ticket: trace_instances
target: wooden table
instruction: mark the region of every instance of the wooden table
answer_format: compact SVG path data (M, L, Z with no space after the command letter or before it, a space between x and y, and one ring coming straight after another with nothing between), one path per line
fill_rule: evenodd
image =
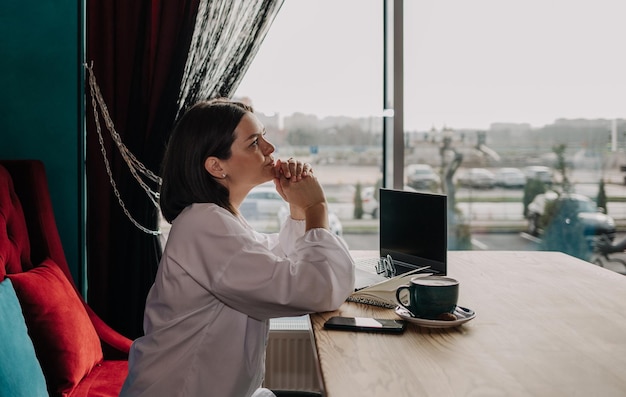
M453 251L448 253L448 275L461 281L459 304L477 311L476 318L456 328L430 329L411 324L403 335L374 334L323 330L323 322L334 315L388 318L398 318L394 311L356 303L344 303L338 311L311 315L312 324L324 392L327 397L409 396L626 396L626 277L564 254L555 252ZM355 257L364 253L355 251Z

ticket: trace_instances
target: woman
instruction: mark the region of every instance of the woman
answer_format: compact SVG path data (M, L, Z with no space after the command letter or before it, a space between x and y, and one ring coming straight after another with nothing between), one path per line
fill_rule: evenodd
M129 373L120 396L202 396L237 397L273 394L261 388L264 372L264 361L270 318L301 315L308 313L335 310L354 289L354 265L344 241L328 231L327 204L321 186L312 173L310 165L291 159L285 162L273 159L274 146L265 139L263 127L247 105L222 99L198 103L183 115L172 134L163 162L160 204L163 216L172 226L154 284L147 297L144 321L145 335L133 343L129 358ZM291 216L282 227L279 234L262 234L255 231L237 211L240 205L252 187L272 180L290 208Z

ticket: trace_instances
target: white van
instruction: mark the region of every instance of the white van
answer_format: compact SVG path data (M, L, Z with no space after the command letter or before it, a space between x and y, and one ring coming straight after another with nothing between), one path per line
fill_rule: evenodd
M552 169L546 166L529 166L524 168L524 173L527 179L527 180L534 179L540 180L542 182L549 185L553 184L553 173Z

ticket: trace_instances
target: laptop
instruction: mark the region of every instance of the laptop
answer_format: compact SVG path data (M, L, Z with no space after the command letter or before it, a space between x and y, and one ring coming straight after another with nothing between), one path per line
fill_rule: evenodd
M384 275L388 277L405 273L428 266L424 271L439 275L446 275L447 271L447 196L434 193L396 190L392 189L379 189L379 225L380 247L379 257L369 258L359 258L355 260L357 272L355 288L359 289L371 285L376 278L376 274L393 267L392 272L387 271Z

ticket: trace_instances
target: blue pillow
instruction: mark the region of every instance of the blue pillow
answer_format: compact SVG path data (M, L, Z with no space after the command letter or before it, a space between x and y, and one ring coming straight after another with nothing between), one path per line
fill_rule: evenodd
M0 396L25 397L38 397L42 396L49 397L44 376L39 362L36 356L32 342L28 334L27 329L20 305L12 284L8 278L0 283Z

